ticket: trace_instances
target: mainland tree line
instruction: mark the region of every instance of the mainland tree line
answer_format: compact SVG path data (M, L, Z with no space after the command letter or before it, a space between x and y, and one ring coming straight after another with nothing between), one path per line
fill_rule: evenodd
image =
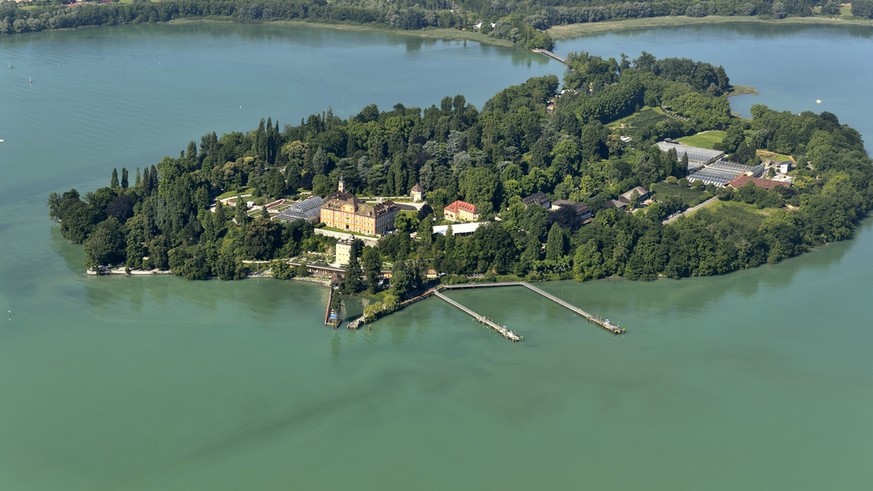
M779 19L790 16L812 16L815 8L823 15L838 15L841 5L834 0L727 0L711 1L689 0L661 0L633 2L610 0L553 0L544 3L512 0L498 2L478 0L171 0L97 3L91 2L70 7L71 0L38 0L22 5L16 2L0 0L0 35L75 27L166 22L177 19L211 18L245 22L262 22L280 20L302 20L324 23L348 23L409 30L415 30L435 27L470 30L477 29L489 36L510 41L522 47L551 49L554 44L546 29L558 25L681 15L700 17L712 15L733 16L756 16ZM854 0L851 9L853 16L861 18L873 19L873 0Z
M833 114L777 112L760 105L753 107L751 121L732 117L726 97L731 83L721 67L685 59L657 59L645 52L636 58L605 59L581 53L571 55L562 90L557 76L536 77L495 94L479 111L458 94L424 109L397 105L387 111L371 105L345 120L327 111L285 126L268 119L252 131L205 135L179 154L142 169L114 171L108 186L82 195L74 189L49 196L50 213L67 239L84 244L88 265L124 264L131 268L167 268L187 278L239 278L247 274L243 260L269 261L332 248L332 240L313 234L313 226L305 222L281 223L261 214L250 216L244 204L211 207L219 194L251 188L254 199L269 200L310 191L322 196L334 190L341 176L350 191L367 196L405 196L416 182L424 188L432 212L424 216L399 214L396 232L381 239L377 247L357 247L350 291L384 288L375 272L384 267L393 267L397 298L418 285L428 268L445 274L444 280L471 274L512 275L529 279L572 278L583 280L613 276L644 279L721 274L791 257L819 244L848 238L873 204L872 167L858 132L839 122ZM757 149L764 149L796 157L793 187L766 190L749 187L736 191L686 183L687 160L660 151L653 143L666 136L682 136L708 129L724 129L726 137L718 145L739 162L758 163ZM457 198L476 204L485 220L500 216L468 237L434 234L432 226L442 220L442 209ZM522 198L536 192L589 205L596 212L592 222L584 225L571 213L551 213L540 206L523 204ZM634 186L656 184L678 192L656 192L654 204L631 213L603 206ZM717 195L723 202L665 226L662 219L707 197ZM286 278L302 272L277 262L275 275Z

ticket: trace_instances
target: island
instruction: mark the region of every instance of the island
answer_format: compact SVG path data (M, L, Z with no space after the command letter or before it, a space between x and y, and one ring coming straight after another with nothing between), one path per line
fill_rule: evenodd
M498 92L478 110L460 94L423 109L399 104L385 111L372 104L346 120L326 111L284 126L268 118L252 131L205 135L177 155L140 170L113 170L108 186L81 195L76 189L49 195L49 210L66 239L82 244L92 272L170 272L189 279L240 279L255 274L283 279L316 275L334 282L342 293L373 295L379 299L373 308L388 311L430 287L474 281L508 282L619 277L647 280L723 274L787 259L829 242L847 239L873 204L873 167L858 133L829 112L792 114L754 105L749 120L731 114L728 98L733 87L722 67L682 58L658 59L645 52L634 58L605 59L584 53L569 54L563 82L554 76L537 77Z

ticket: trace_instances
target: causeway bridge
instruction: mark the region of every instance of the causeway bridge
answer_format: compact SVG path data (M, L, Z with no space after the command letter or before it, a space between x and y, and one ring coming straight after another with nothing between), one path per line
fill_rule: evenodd
M567 64L566 59L561 57L552 51L539 48L536 48L532 50L535 53L544 55L566 65Z

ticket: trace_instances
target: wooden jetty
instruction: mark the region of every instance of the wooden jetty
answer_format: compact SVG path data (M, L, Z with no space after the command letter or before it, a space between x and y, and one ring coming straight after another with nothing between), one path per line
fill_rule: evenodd
M580 308L573 305L526 282L520 282L520 285L556 303L581 316L591 322L614 334L624 334L626 330L612 323L608 320L589 313Z
M485 324L505 338L515 342L523 340L523 336L519 336L511 330L478 313L443 294L442 291L449 290L521 286L563 307L606 330L614 334L624 334L626 330L606 319L590 313L527 282L493 282L491 283L470 283L450 285L440 285L425 291L414 297L400 303L397 310L432 296L436 296L458 309L472 317L478 322ZM337 327L339 323L338 318L331 318L331 307L334 290L331 289L325 316L325 324ZM363 315L348 324L348 329L358 329L364 321Z
M559 62L566 65L566 60L555 53L549 50L538 48L531 50L535 53L542 54Z
M334 288L330 286L329 291L329 295L325 312L324 324L335 328L338 327L340 323L339 318L339 313L334 311L332 308L333 304Z
M484 324L496 331L505 338L515 342L521 341L523 338L504 326L500 325L488 318L468 308L456 301L444 295L435 289L432 293L439 298L469 315L479 322Z
M624 334L626 330L614 324L608 320L587 312L527 282L496 282L494 283L474 283L451 285L444 285L439 287L441 290L446 289L463 289L472 288L497 287L522 286L546 298L579 315L589 321L614 334Z

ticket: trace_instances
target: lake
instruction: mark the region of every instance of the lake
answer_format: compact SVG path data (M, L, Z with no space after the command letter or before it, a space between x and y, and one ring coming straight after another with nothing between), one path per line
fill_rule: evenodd
M330 330L320 324L327 289L309 284L268 280L188 282L174 277L86 277L81 248L67 244L47 217L46 195L75 187L83 192L108 184L112 167L140 168L181 150L208 131L252 130L263 116L289 123L329 108L345 118L368 104L428 106L459 92L479 108L495 91L533 76L562 72L560 64L524 51L379 33L258 25L190 24L78 30L0 38L0 222L0 307L12 311L0 321L0 488L17 490L490 489L869 489L873 484L873 379L870 286L873 275L873 221L864 222L855 238L779 264L714 278L649 282L608 281L547 283L543 289L628 327L628 335L615 337L522 289L451 292L451 296L527 337L513 345L436 299L419 303L362 331ZM583 49L599 55L685 56L723 64L734 83L756 86L761 94L733 99L734 109L744 115L755 102L790 111L827 110L873 139L869 85L873 79L871 29L741 25L631 31L559 42L557 53Z

